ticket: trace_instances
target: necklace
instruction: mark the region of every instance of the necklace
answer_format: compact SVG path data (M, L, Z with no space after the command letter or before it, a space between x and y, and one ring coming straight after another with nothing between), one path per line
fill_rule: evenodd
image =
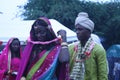
M84 47L81 46L81 42L79 42L78 47L78 54L76 56L76 61L79 62L80 60L80 62L85 60L90 57L91 50L92 50L95 44L91 37L90 37Z
M84 79L84 74L85 70L84 63L85 60L90 57L91 50L92 50L95 44L91 37L90 37L84 47L81 46L81 43L78 44L78 46L77 50L78 48L77 53L75 57L77 57L75 59L75 63L72 70L70 77L72 79L73 79L77 80L75 79L79 80Z

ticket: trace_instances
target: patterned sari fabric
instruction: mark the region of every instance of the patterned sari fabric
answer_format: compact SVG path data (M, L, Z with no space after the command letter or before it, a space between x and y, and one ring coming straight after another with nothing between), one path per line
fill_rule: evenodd
M39 53L39 59L37 59L37 61L35 63L32 64L31 68L29 69L26 77L27 80L31 80L32 79L32 80L52 80L52 78L54 78L55 75L54 74L56 70L56 68L58 63L58 56L60 52L61 46L60 45L56 45L56 46L49 50L47 52L46 50L43 50L41 53ZM22 57L21 65L19 71L17 78L16 80L20 80L23 74L24 74L25 67L27 66L27 63L29 61L29 58L30 58L30 53L34 44L30 42L28 42L27 46L25 47L25 51L23 52L24 55L23 55L23 58ZM59 80L63 80L62 78L66 77L66 75L62 75L64 73L64 71L66 71L67 70L67 68L64 68L68 66L65 66L66 64L63 64L61 65L61 68L58 69L58 70L61 69L61 70L64 70L60 72L61 74L59 74L59 77L58 76ZM62 66L65 66L65 67L62 67ZM39 44L38 42L37 44ZM26 51L28 51L27 53ZM62 69L61 69L62 68Z
M21 62L21 66L20 66L18 74L16 80L20 80L21 78L22 76L23 78L24 73L26 73L26 77L25 75L26 80L68 80L64 78L66 78L69 76L65 76L67 75L63 73L67 73L67 68L69 67L65 66L68 64L66 63L61 64L59 68L58 67L59 62L58 59L59 54L61 49L61 45L60 44L56 44L56 46L52 47L50 48L52 49L47 50L45 49L41 51L38 55L39 55L38 58L32 61L32 65L31 65L27 68L26 69L28 62L29 64L29 61L31 57L32 50L34 45L40 45L38 44L46 45L50 44L54 42L59 42L60 40L60 39L56 37L52 29L50 24L48 20L45 19L47 18L41 18L43 19L50 25L48 26L50 31L52 34L52 36L55 36L55 39L48 41L43 42L37 41L32 40L31 33L30 34L30 38L28 38L26 47L25 48L23 52L23 57ZM59 75L57 75L58 70L60 70Z
M5 80L3 79L7 80L6 79L12 80L16 80L15 79L16 76L13 76L9 75L11 76L6 76L4 75L5 71L10 70L8 71L13 71L17 72L19 67L20 62L20 58L15 57L11 59L11 56L10 58L7 56L11 55L11 51L10 51L9 47L14 38L11 38L8 42L4 49L3 50L1 55L0 56L0 80ZM20 56L22 54L20 50ZM9 58L9 59L8 60L8 58Z

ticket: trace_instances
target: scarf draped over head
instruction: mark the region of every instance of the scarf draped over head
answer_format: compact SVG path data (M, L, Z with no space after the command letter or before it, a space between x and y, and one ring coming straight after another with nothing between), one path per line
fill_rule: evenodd
M11 51L10 51L10 45L15 38L11 38L11 39L9 39L9 40L4 48L0 56L0 64L1 66L0 67L3 68L3 73L0 71L0 80L2 80L5 71L8 70L9 67L8 67L9 65L8 65L8 55L11 55ZM20 58L22 56L22 50L20 49ZM2 63L2 62L4 62ZM10 63L12 63L10 62ZM11 57L10 57L11 58ZM3 60L4 60L4 61ZM11 65L11 64L10 65Z
M3 50L2 53L2 55L7 55L7 57L10 50L10 45L15 38L10 38ZM21 49L20 48L20 53L22 53Z
M48 28L49 30L52 34L52 36L55 36L56 38L56 36L53 30L50 22L48 18L42 17L40 18L38 18L44 21L48 24Z
M84 12L80 12L78 15L78 16L75 21L75 25L79 24L80 25L83 27L85 27L85 28L90 30L92 33L94 29L94 23L91 19L90 21L88 14Z
M36 44L43 44L41 45L51 44L53 42L59 42L60 39L56 37L56 36L48 19L44 17L40 17L42 18L38 18L45 21L48 25L48 29L51 33L51 36L54 36L54 39L52 40L43 42L39 41L34 41L31 36L33 36L31 34L33 34L32 31L33 28L32 27L30 33L30 37L28 39L27 44L23 52L23 57L21 61L21 66L20 66L18 74L16 80L20 80L23 75L28 62L32 51L33 46ZM50 51L49 55L54 53L56 53L52 56L57 56L58 59L58 56L56 55L58 55L61 48L61 46L60 45L56 45L55 49L57 50L54 52L55 51ZM42 60L42 63L46 62L46 59L39 59ZM40 74L39 77L39 78L43 78ZM33 69L29 70L30 74L32 71L31 70ZM33 75L35 76L38 74L36 73ZM36 63L37 65L37 61L33 66L33 68ZM45 64L41 64L41 68L43 65ZM47 71L44 71L44 75L45 73ZM41 53L43 52L39 53L39 54L43 54ZM47 56L46 56L47 58L49 57ZM47 50L42 50L45 51ZM52 62L51 64L53 65ZM54 61L53 63L55 63ZM40 68L39 66L38 68ZM27 75L29 75L28 73ZM28 77L29 79L29 76ZM33 76L32 77L33 79Z
M44 17L41 17L36 20L42 20L46 23L47 23L48 26L47 27L50 32L55 39L56 37L56 36L53 30L50 22L48 18ZM30 38L32 41L32 30L31 28L30 34ZM33 26L32 25L32 27L33 27Z

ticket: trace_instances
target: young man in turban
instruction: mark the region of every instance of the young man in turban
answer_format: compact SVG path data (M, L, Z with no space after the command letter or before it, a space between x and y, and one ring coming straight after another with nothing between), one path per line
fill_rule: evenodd
M98 44L92 39L91 34L93 32L94 28L94 22L90 19L89 18L87 13L85 12L80 12L78 15L78 16L75 21L75 27L78 40L79 40L74 47L69 46L71 54L70 52L71 59L70 60L70 64L71 68L70 69L71 73L70 78L72 80L107 80L107 66L106 57L106 53L103 47L102 47ZM73 50L70 49L74 48L73 49Z

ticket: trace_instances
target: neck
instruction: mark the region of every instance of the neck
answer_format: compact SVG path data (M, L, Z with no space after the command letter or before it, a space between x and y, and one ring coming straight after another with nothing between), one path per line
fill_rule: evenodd
M83 38L85 39L80 40L81 42L81 46L84 47L85 46L87 42L90 37L90 34L88 34L88 35Z
M84 47L87 42L89 38L90 37L87 38L83 40L81 40L81 46Z
M20 57L19 54L19 52L12 52L11 55L12 53L12 58L16 57Z

